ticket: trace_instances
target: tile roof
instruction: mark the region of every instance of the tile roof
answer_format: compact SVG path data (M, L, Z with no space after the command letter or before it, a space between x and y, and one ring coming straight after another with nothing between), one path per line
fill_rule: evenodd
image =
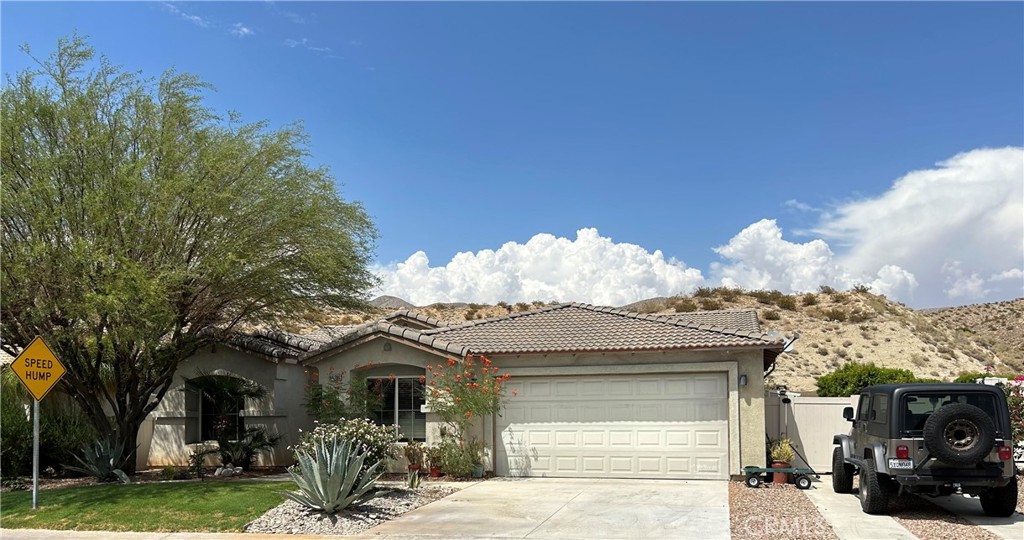
M705 349L747 347L771 349L782 349L783 337L762 333L754 310L731 310L665 315L645 315L613 308L574 303L546 307L536 310L449 326L443 321L406 310L396 311L383 319L352 326L327 326L304 335L267 330L229 335L228 344L276 359L309 359L374 334L383 334L414 342L457 357L474 354L604 351L635 351L677 349ZM412 328L393 322L405 318L422 322L432 328Z
M730 328L744 331L761 333L761 329L756 310L749 309L745 310L735 309L733 310L721 310L679 313L666 316L671 318L701 324L706 324L723 328Z
M574 303L558 305L450 327L422 331L426 335L434 335L464 346L477 354L495 354L598 351L633 351L679 349L705 349L747 347L771 349L781 349L784 342L782 337L761 332L759 327L751 331L750 315L742 315L717 313L705 318L695 314L689 317L639 314L613 308ZM717 321L734 327L720 326L712 323Z

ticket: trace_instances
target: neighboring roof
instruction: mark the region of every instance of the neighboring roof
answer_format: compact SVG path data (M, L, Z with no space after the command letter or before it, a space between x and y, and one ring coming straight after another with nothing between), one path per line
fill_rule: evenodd
M412 342L434 349L443 354L450 354L462 358L471 352L467 347L453 343L444 338L427 334L420 330L383 321L375 321L358 326L336 339L308 353L304 359L309 359L319 354L334 350L343 346L360 341L375 334L381 334Z
M667 316L675 319L726 328L738 329L743 331L760 333L761 329L756 310L749 309L745 310L733 309L735 310L720 310L679 313Z
M784 343L783 337L750 329L750 316L726 312L715 313L706 319L733 323L733 327L720 326L703 321L695 313L689 321L679 316L649 315L587 304L574 303L552 306L533 311L513 314L424 332L464 346L476 354L498 354L599 351L635 351L681 349L748 348L781 349Z

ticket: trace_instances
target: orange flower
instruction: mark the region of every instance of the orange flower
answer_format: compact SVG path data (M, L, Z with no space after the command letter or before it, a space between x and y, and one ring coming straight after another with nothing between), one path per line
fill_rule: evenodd
M496 393L500 392L501 389L500 386L496 386L498 385L494 386L494 392Z
M512 396L516 396L518 395L518 391L516 390L512 390L511 392Z
M421 383L425 383L426 381L426 379L425 375L419 377L419 382Z
M460 397L456 397L455 400L456 403L461 403L461 401L462 401Z
M454 359L450 358L447 359L447 363L449 366L453 366L457 363L456 362Z
M457 381L461 381L462 377L460 374L456 374L455 376L455 380Z
M466 418L471 418L472 416L472 412L466 412L465 415Z
M491 364L492 363L491 360L485 357L483 357L483 361L484 365L489 367Z
M506 379L510 378L511 375L509 373L505 373L503 376L504 379Z

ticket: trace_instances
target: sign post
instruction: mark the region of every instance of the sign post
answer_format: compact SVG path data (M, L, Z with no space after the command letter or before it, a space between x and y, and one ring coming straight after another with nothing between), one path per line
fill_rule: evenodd
M38 509L39 446L40 422L40 402L56 384L64 374L66 370L41 337L37 336L21 353L11 365L11 369L32 395L34 399L33 410L33 476L32 509Z

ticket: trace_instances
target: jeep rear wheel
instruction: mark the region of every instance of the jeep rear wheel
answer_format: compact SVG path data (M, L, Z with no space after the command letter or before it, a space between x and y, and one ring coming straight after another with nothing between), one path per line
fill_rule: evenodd
M852 489L854 470L854 466L845 463L842 447L838 446L834 449L832 463L832 486L835 493L850 493Z
M1011 478L1009 483L1003 487L991 489L981 493L979 497L981 502L982 507L986 515L996 517L1010 517L1015 511L1018 498L1018 486L1016 478Z
M981 409L969 404L955 403L941 408L931 414L924 424L923 437L926 448L931 454L942 462L958 465L974 464L984 459L991 451L995 443L995 426L993 420Z
M859 484L860 482L859 493L862 509L865 513L872 514L883 514L887 512L889 501L889 492L883 484L882 480L877 472L873 456L866 456L864 466L860 468Z

